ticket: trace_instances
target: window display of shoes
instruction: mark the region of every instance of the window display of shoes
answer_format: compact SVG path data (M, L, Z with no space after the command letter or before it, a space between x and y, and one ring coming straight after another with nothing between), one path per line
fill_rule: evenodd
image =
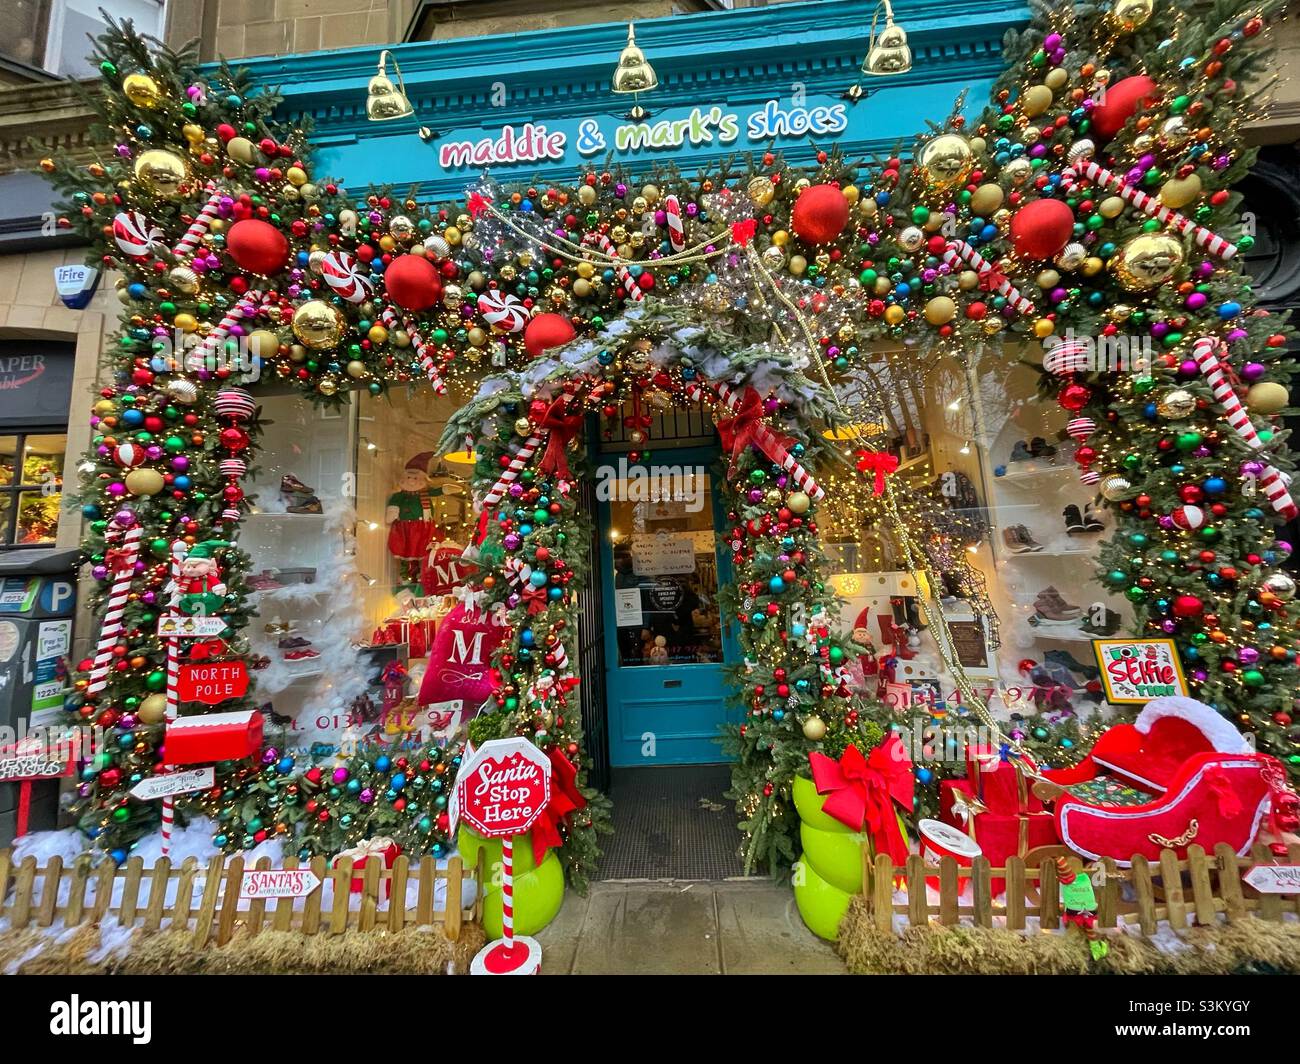
M1075 535L1086 534L1100 530L1100 526L1094 527L1089 526L1085 517L1076 504L1070 504L1062 511L1068 535Z
M1034 602L1034 609L1038 616L1049 621L1067 621L1074 620L1081 616L1082 612L1081 608L1066 601L1054 586L1049 586L1039 592Z
M281 476L280 489L281 493L286 496L298 495L305 496L315 496L315 489L305 485L294 473L286 473Z
M1043 551L1043 545L1036 541L1026 526L1021 524L1004 527L1002 534L1003 542L1012 553L1018 554Z
M1091 532L1102 532L1105 528L1104 511L1096 509L1090 501L1085 507L1082 516L1086 531Z

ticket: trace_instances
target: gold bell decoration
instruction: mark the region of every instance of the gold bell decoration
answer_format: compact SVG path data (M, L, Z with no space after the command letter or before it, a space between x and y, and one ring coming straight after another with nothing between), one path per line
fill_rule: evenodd
M1142 291L1154 288L1172 278L1185 259L1183 242L1167 233L1155 232L1139 235L1127 241L1110 261L1110 266L1123 287L1130 291Z
M386 121L408 117L413 114L414 110L406 94L404 82L399 66L388 50L383 49L380 56L377 74L369 81L366 108L368 121ZM386 75L386 59L392 59L398 79L398 87Z
M894 21L892 6L888 0L883 0L874 10L867 54L861 69L862 75L875 76L888 76L909 72L912 66L912 53L907 41L906 31ZM877 28L882 10L885 16L885 25L877 34Z
M343 317L335 307L321 300L311 300L304 303L294 311L292 322L293 333L300 343L313 350L324 350L334 348L342 338L346 327Z
M657 75L640 48L636 45L634 25L629 22L627 43L621 53L611 81L611 90L617 94L632 94L634 106L627 116L638 122L650 115L638 104L638 93L652 90L658 86Z

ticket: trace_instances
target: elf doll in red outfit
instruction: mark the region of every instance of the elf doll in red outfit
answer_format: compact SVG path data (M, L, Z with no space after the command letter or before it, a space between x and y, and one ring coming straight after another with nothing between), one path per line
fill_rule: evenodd
M399 487L386 501L385 522L389 528L387 544L389 552L398 560L398 582L418 586L423 561L428 555L430 544L445 537L434 520L432 498L443 493L440 488L431 488L428 478L429 463L433 456L432 452L424 452L411 457L405 465Z
M214 540L195 544L181 563L179 578L174 585L176 609L182 614L213 616L223 604L227 591L218 563L213 555L216 550L229 546L227 542Z

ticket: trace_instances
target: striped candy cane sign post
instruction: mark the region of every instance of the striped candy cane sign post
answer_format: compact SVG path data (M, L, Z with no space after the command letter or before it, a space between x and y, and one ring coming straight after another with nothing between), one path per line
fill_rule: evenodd
M86 694L87 700L94 700L107 684L108 675L113 659L113 649L123 631L123 617L139 554L143 525L136 523L122 533L120 545L114 540L109 548L109 555L114 558L112 566L114 577L110 590L105 616L88 679Z
M773 462L785 470L798 488L817 501L825 499L825 491L807 470L789 452L766 426L759 425L755 433L755 442L763 453ZM735 412L742 400L742 393L722 381L705 387L698 384L687 385L687 396L693 401L699 401L712 391L730 411Z
M551 762L537 746L520 736L486 741L476 749L467 752L457 776L450 810L451 830L455 832L457 819L485 838L502 839L501 893L502 938L484 947L472 960L471 975L531 975L540 972L541 946L532 938L514 934L513 851L516 836L523 838L551 801Z
M1061 173L1061 185L1068 193L1081 177L1101 186L1114 193L1127 203L1173 228L1181 234L1191 233L1197 246L1224 262L1231 260L1238 251L1237 246L1174 210L1163 205L1159 199L1125 183L1123 179L1089 158L1092 148L1091 142L1081 142L1072 153L1072 165Z
M446 385L440 375L437 364L421 334L417 323L410 317L399 320L391 308L386 308L380 313L381 321L390 331L402 328L408 333L422 369L437 394L441 395L446 392Z
M166 696L165 721L169 724L179 717L179 639L175 636L169 636L166 641ZM174 795L167 795L162 799L161 850L162 856L169 856L174 820ZM178 596L181 577L181 567L188 552L188 545L180 538L171 544L171 561L170 576ZM175 616L176 610L174 603L168 610Z
M1253 450L1262 450L1264 445L1257 433L1245 408L1227 376L1224 364L1219 355L1220 342L1212 337L1202 337L1193 344L1193 356L1210 386L1215 399L1225 410L1225 418L1238 436ZM1264 472L1259 481L1260 486L1273 509L1290 521L1297 515L1297 507L1280 472L1273 465L1264 463Z
M967 264L982 277L988 275L994 267L964 240L950 240L943 254L944 261L952 268L960 264ZM1034 312L1034 304L1023 295L1003 277L996 286L998 293L1006 297L1016 311L1022 315Z

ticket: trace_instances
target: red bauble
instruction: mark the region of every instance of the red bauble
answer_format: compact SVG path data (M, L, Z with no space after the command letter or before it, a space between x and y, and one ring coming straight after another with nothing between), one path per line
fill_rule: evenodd
M1204 602L1195 596L1184 594L1176 597L1172 605L1172 611L1175 616L1182 618L1192 618L1200 616L1204 609Z
M1084 408L1091 399L1091 391L1086 385L1076 382L1071 382L1063 387L1058 394L1058 404L1066 410L1078 411Z
M1053 199L1039 199L1024 205L1011 216L1010 235L1016 253L1022 257L1039 260L1050 259L1063 249L1072 235L1075 218L1072 209L1062 201Z
M556 313L543 313L532 318L524 329L524 344L529 355L534 358L538 357L546 351L563 345L574 339L576 334L573 326L566 316Z
M1122 80L1106 89L1104 102L1094 108L1091 113L1091 131L1098 141L1104 143L1114 137L1144 101L1156 94L1157 86L1152 79L1144 75L1136 75Z
M1184 505L1174 509L1170 515L1173 522L1179 529L1194 531L1205 525L1205 512L1195 505Z
M849 205L841 189L833 185L823 184L808 187L797 198L791 216L791 227L800 239L811 244L823 244L832 242L843 230L849 221Z
M388 297L395 303L407 310L420 311L430 308L442 298L442 281L436 266L424 256L415 254L406 254L397 258L388 266L383 275Z
M288 260L290 249L288 240L282 232L270 223L255 219L244 219L231 226L226 236L226 247L230 256L240 268L253 273L270 276L277 273L284 268Z

